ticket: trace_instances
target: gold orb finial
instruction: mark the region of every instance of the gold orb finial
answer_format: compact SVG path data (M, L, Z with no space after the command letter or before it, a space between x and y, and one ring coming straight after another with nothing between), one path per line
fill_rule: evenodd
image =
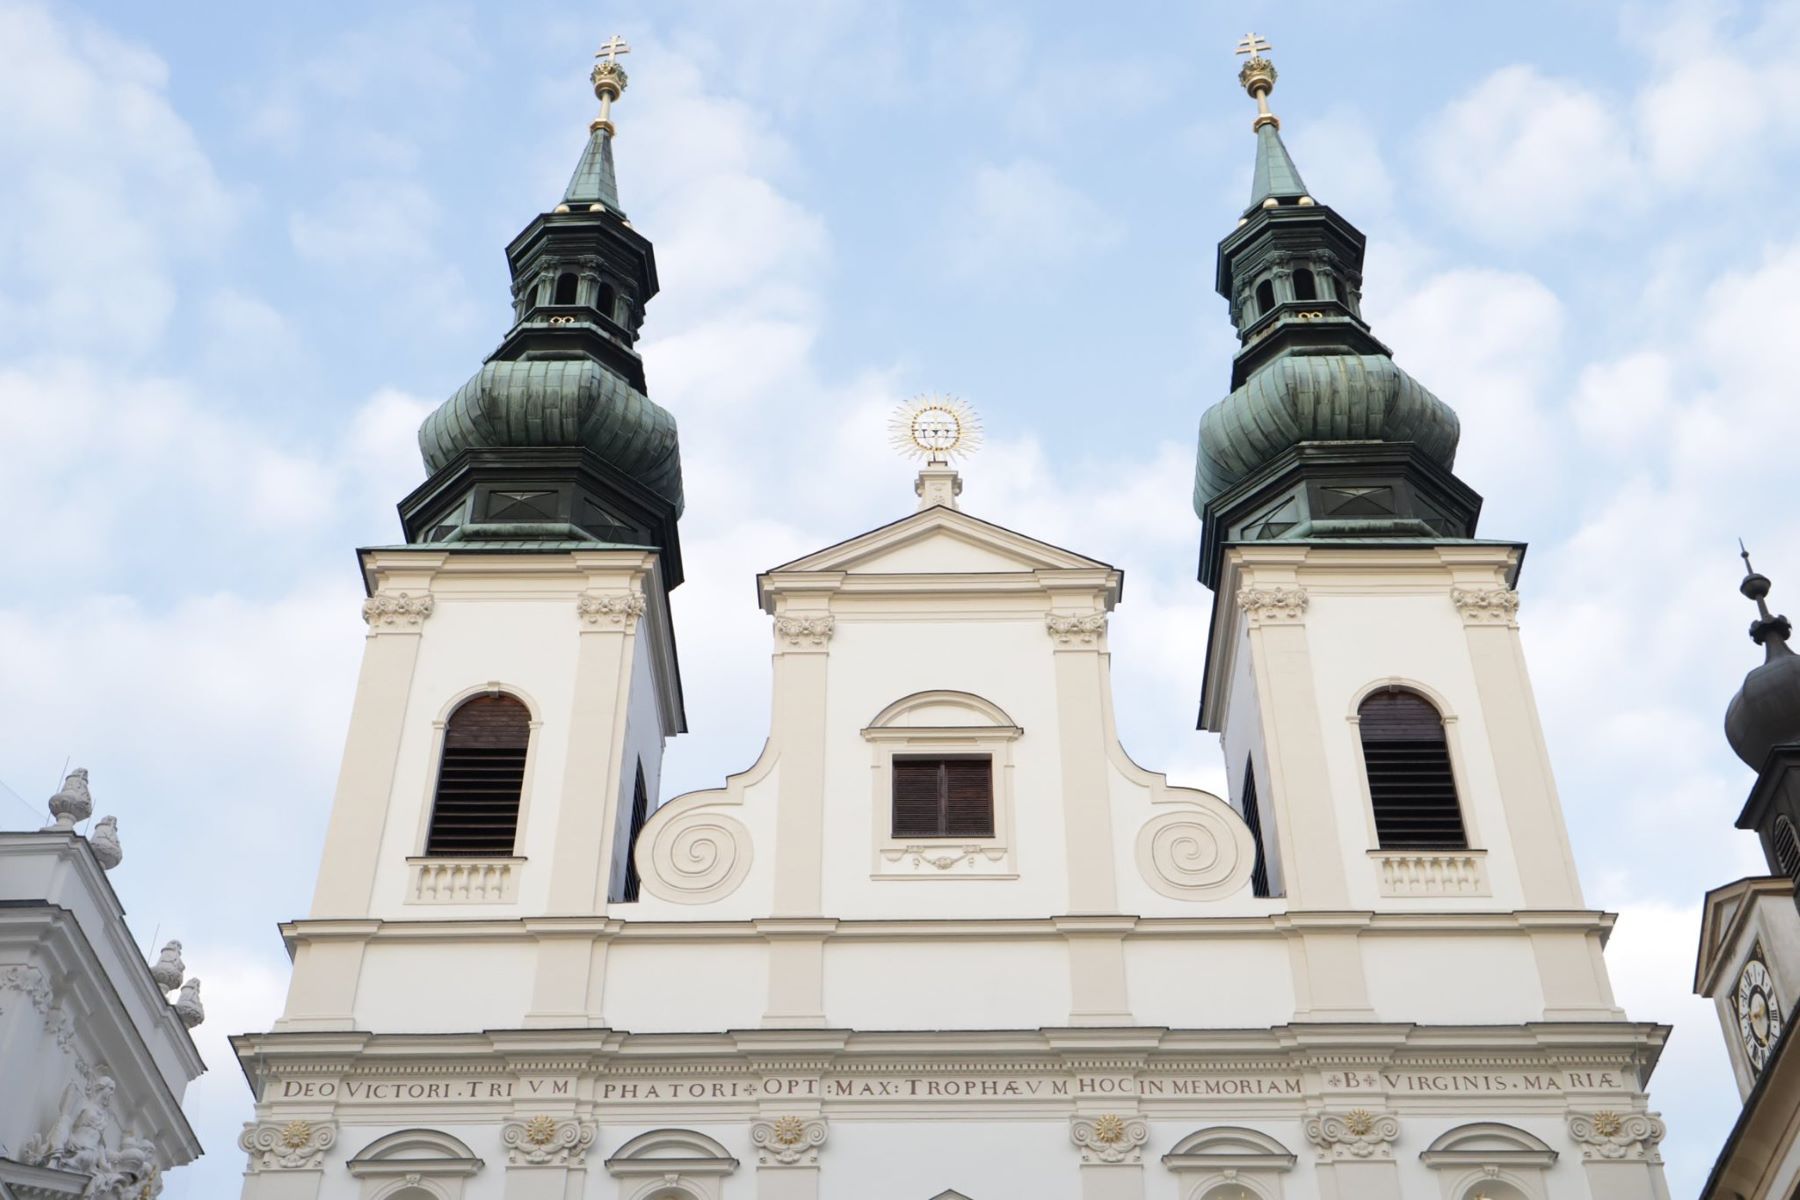
M1253 123L1253 132L1267 124L1279 129L1280 123L1269 107L1267 99L1275 84L1278 74L1272 62L1263 53L1272 50L1272 45L1260 35L1250 31L1238 42L1235 53L1248 56L1241 68L1238 76L1240 84L1258 104L1258 114Z
M631 49L621 36L615 33L600 48L594 56L598 61L590 73L590 81L600 105L599 115L590 125L590 131L603 130L609 134L615 133L616 129L610 118L611 103L621 97L628 84L628 76L617 60L620 55L630 53Z
M926 394L900 405L891 416L889 426L891 444L905 456L925 459L928 465L947 465L952 457L966 457L980 447L982 439L981 421L973 408L959 398L948 395Z

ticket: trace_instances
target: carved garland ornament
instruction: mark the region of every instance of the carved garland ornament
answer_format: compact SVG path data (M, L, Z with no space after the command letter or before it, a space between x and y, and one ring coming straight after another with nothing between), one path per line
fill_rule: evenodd
M581 1167L596 1135L595 1126L572 1119L559 1119L547 1114L536 1114L523 1121L508 1121L502 1127L502 1140L507 1149L509 1163L515 1166Z
M1373 1111L1358 1107L1343 1113L1325 1113L1308 1117L1304 1124L1306 1136L1318 1146L1320 1158L1328 1160L1363 1159L1391 1159L1394 1141L1400 1133L1399 1120L1391 1113Z
M771 1120L759 1120L753 1123L750 1130L751 1140L758 1149L759 1161L762 1165L776 1167L817 1165L820 1148L828 1136L828 1126L823 1118L804 1118L793 1115L784 1115Z
M827 614L811 617L798 617L782 616L775 619L776 634L793 648L807 643L814 646L822 646L829 641L835 630L835 620L833 616Z
M1520 603L1519 593L1512 589L1498 586L1478 587L1453 586L1450 590L1451 600L1467 624L1510 624L1515 622Z
M396 592L382 592L366 598L362 606L362 615L373 631L400 628L417 628L434 610L434 597L428 593L420 594Z
M0 992L15 991L23 994L43 1017L45 1030L53 1035L60 1050L68 1051L74 1037L74 1022L57 1002L51 986L41 970L33 965L16 965L0 970ZM5 1011L5 1005L0 1003L0 1014Z
M1623 1160L1657 1163L1662 1161L1657 1147L1667 1131L1664 1123L1656 1114L1601 1110L1592 1113L1574 1112L1568 1118L1570 1136L1581 1145L1584 1161Z
M1246 614L1252 627L1275 623L1296 623L1302 621L1308 605L1308 595L1304 588L1297 586L1275 586L1253 585L1241 588L1237 594L1238 607Z
M616 592L585 592L577 598L577 615L589 626L611 625L629 632L635 629L637 620L646 612L647 604L644 594L638 591L620 591Z
M1106 631L1107 619L1105 613L1097 611L1089 614L1069 614L1047 613L1045 618L1047 631L1058 645L1094 645Z
M1078 1116L1071 1120L1071 1140L1080 1149L1082 1162L1105 1164L1136 1163L1141 1159L1141 1150L1148 1137L1147 1121L1140 1117L1108 1113L1095 1116Z
M336 1129L332 1123L293 1119L284 1123L260 1122L247 1125L238 1140L239 1147L250 1155L249 1168L250 1173L281 1170L319 1169L325 1152L336 1142Z

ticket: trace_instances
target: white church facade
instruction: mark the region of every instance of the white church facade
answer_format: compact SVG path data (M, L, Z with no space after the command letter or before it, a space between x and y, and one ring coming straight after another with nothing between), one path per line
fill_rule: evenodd
M593 75L603 109L566 197L510 245L517 323L485 366L420 431L431 478L401 505L406 542L363 551L368 637L312 912L283 926L294 977L276 1027L234 1039L256 1103L243 1137L246 1200L990 1200L1025 1196L1074 1200L1558 1200L1666 1197L1648 1081L1668 1029L1631 1019L1614 1002L1602 953L1613 919L1583 901L1519 640L1519 543L1474 537L1479 498L1452 475L1455 414L1397 368L1360 318L1361 233L1305 192L1266 106L1274 72L1253 42L1243 81L1259 106L1254 200L1220 250L1220 283L1243 341L1229 395L1203 419L1195 505L1203 522L1201 579L1216 592L1200 721L1226 755L1228 796L1174 786L1127 756L1114 725L1108 637L1125 581L1098 547L1061 548L963 511L956 468L934 454L893 522L763 573L756 583L771 635L772 727L759 759L719 787L654 805L664 744L686 727L667 594L680 583L680 468L673 420L649 400L633 343L657 278L649 243L623 219L613 175L611 106L626 85L615 48ZM955 422L958 406L926 404L912 414Z

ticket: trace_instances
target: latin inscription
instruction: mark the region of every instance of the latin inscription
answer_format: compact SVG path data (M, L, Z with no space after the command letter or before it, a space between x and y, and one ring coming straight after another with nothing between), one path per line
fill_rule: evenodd
M1198 1098L1299 1097L1305 1094L1303 1077L1297 1074L1254 1074L1234 1076L1101 1075L953 1077L949 1076L787 1077L692 1079L600 1077L590 1095L605 1103L703 1103L788 1098L843 1102L1013 1100L1108 1097L1151 1099ZM271 1099L363 1103L487 1101L577 1096L574 1079L434 1079L430 1080L282 1080ZM1560 1095L1571 1090L1627 1091L1632 1082L1614 1071L1581 1071L1435 1073L1385 1072L1337 1072L1322 1077L1327 1089L1389 1094Z

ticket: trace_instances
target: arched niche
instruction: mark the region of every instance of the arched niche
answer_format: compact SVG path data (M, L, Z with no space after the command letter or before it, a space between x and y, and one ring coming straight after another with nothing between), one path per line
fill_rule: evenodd
M1161 1161L1177 1179L1179 1200L1281 1200L1283 1176L1294 1168L1297 1156L1273 1136L1246 1127L1216 1126L1196 1131L1182 1138Z
M620 1200L719 1200L722 1178L736 1171L740 1163L718 1141L695 1130L664 1128L640 1134L626 1142L604 1163L609 1173L620 1180Z
M1543 1173L1554 1164L1559 1154L1544 1141L1527 1131L1500 1122L1474 1122L1452 1128L1436 1138L1420 1156L1421 1161L1439 1174L1441 1193L1445 1200L1547 1200Z
M361 1180L361 1200L460 1200L465 1180L479 1172L484 1164L465 1143L452 1135L432 1129L413 1128L391 1132L370 1142L347 1161L346 1168L352 1176Z

